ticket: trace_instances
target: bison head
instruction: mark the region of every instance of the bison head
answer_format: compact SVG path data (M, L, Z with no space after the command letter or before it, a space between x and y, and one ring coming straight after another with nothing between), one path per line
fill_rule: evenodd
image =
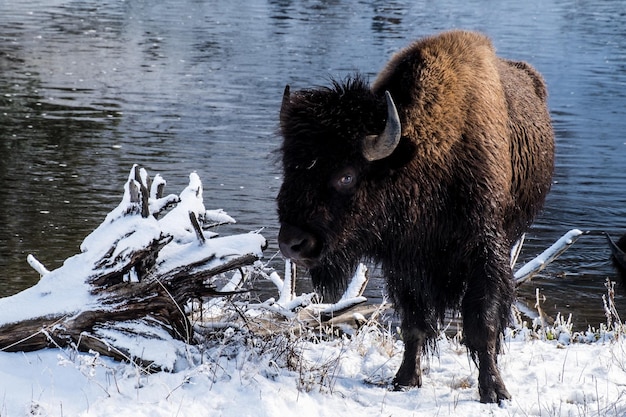
M290 95L289 86L285 90L280 117L283 140L282 155L284 179L278 197L278 211L281 227L278 240L283 255L309 268L315 285L331 294L342 288L361 258L370 256L380 223L382 199L377 190L394 165L398 165L400 158L393 155L401 153L401 127L397 111L390 94L385 91L385 97L374 94L363 79L358 76L342 82L334 82L333 87L298 91Z

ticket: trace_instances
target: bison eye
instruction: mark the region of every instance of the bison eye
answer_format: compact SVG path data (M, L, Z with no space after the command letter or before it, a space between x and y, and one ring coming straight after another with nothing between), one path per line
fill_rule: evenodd
M349 174L347 174L345 175L339 179L339 185L342 186L349 186L353 181L353 176Z
M336 190L340 192L345 192L349 191L353 189L357 182L357 176L356 172L353 168L349 167L339 172L334 178L332 182L332 186Z

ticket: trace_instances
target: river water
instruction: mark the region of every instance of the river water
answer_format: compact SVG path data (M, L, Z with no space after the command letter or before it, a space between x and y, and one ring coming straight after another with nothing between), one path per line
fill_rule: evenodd
M0 296L10 295L36 283L38 276L25 262L31 252L50 269L60 266L65 258L77 253L81 241L119 201L130 167L136 163L166 177L169 193L181 192L191 171L197 171L204 183L206 208L223 208L239 221L236 226L221 229L224 234L261 229L269 241L268 258L277 253L275 196L280 185L280 169L273 151L278 147L277 122L282 91L286 82L298 89L327 83L330 77L343 77L356 69L373 79L392 53L417 38L450 28L476 29L489 34L502 57L529 61L543 74L549 87L551 111L557 135L556 175L545 210L530 232L521 259L528 260L571 228L604 230L616 237L626 232L626 8L622 1L527 0L522 2L394 0L303 1L101 0L0 0L0 267ZM540 289L547 313L572 313L578 329L605 321L601 298L606 278L618 281L604 238L586 235L539 276L519 290L519 301L533 308L536 287ZM365 293L374 301L382 297L383 281L375 276ZM626 290L618 284L615 302L626 320Z

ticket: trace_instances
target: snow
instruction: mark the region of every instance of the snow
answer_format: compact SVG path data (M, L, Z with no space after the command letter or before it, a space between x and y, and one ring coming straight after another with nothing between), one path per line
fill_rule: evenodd
M89 293L89 286L84 282L77 281L68 275L56 273L52 271L42 277L38 284L25 290L14 296L0 299L1 318L3 323L11 323L38 317L70 315L93 302L93 298ZM78 255L66 260L64 265L69 269L73 269L74 265L81 268L83 264Z
M401 360L402 344L384 329L370 324L354 335L320 342L280 336L254 344L254 337L245 337L231 329L202 354L200 363L175 372L145 374L135 365L124 364L93 354L76 352L71 349L50 349L29 353L0 353L0 415L5 416L179 416L186 415L225 416L286 416L313 417L345 415L376 416L626 416L626 342L623 337L610 342L578 343L564 346L554 341L533 340L522 333L507 340L499 360L504 380L514 398L499 405L478 403L477 370L462 346L453 337L439 340L436 353L427 361L423 387L402 392L389 391L388 385Z

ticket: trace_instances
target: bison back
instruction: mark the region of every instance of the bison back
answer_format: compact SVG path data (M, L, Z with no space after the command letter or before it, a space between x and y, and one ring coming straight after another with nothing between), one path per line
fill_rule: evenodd
M550 187L554 164L554 135L546 102L547 92L542 76L527 63L501 59L498 64L498 68L506 99L509 117L509 128L511 133L510 148L512 164L512 175L511 192L515 204L507 215L507 220L510 236L517 238L530 225L542 206Z

